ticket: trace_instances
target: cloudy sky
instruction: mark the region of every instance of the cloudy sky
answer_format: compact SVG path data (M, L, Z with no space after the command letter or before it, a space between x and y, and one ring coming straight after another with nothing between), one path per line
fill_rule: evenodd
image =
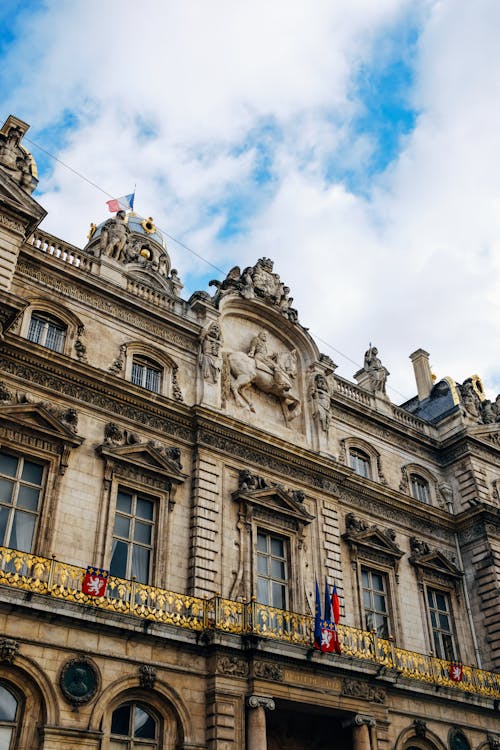
M290 286L302 323L310 328L322 351L334 357L341 375L350 379L371 340L390 371L391 398L398 403L415 393L409 354L420 346L430 352L434 373L461 381L473 373L480 374L491 397L500 389L500 3L496 0L146 0L138 3L95 0L4 0L0 5L0 96L2 121L12 112L31 124L29 139L100 187L93 186L33 145L32 150L41 171L36 197L49 212L43 228L82 247L90 224L107 218L106 199L136 190L136 209L200 255L208 264L171 239L167 248L184 282L186 296L236 265L251 265L261 256L271 257L283 281Z

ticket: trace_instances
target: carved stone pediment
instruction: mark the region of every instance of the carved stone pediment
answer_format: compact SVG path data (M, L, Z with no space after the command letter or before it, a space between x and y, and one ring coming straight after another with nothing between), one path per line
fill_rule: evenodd
M310 523L315 517L304 509L300 501L295 498L293 491L288 491L281 487L273 486L261 489L247 490L238 490L232 493L232 497L234 501L244 504L252 508L252 512L264 513L267 517L270 513L287 521L297 528Z
M490 445L500 448L500 422L492 424L470 427L468 431L470 435L477 439L485 442Z
M110 479L113 472L118 466L128 474L140 474L144 477L154 478L155 484L160 478L167 489L184 482L187 477L181 472L180 463L168 455L168 449L162 450L150 443L138 443L131 445L126 444L121 446L105 444L96 447L97 453L106 460L106 467L105 478Z
M455 564L451 561L440 551L430 549L426 543L422 543L417 540L411 539L413 554L409 557L410 562L416 567L429 574L457 581L462 578L462 573Z
M350 513L346 518L346 531L342 537L356 554L360 554L365 559L389 563L392 567L397 567L398 562L404 553L398 546L394 540L395 536L394 532L390 529L383 530L374 525L370 526Z
M28 445L34 443L38 446L60 455L59 471L63 475L68 463L70 451L74 448L82 444L84 439L75 434L75 423L71 424L69 420L77 413L72 410L60 410L60 414L55 414L42 404L24 403L16 404L6 403L0 405L0 433L9 434L21 445Z

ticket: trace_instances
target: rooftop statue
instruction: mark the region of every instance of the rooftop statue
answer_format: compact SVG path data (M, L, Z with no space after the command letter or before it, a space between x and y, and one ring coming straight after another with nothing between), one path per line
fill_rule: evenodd
M383 365L378 355L378 349L370 344L369 349L365 352L363 369L369 376L368 386L373 393L379 392L385 394L386 392L386 383L389 372Z
M117 213L115 217L107 220L102 228L100 236L100 243L99 243L101 255L106 255L117 260L121 260L124 256L126 247L130 232L127 223L126 212L122 210Z
M29 126L11 115L6 121L0 131L0 165L4 167L8 172L11 178L22 188L29 193L32 193L38 182L36 166L32 156L26 148L21 145L21 141Z

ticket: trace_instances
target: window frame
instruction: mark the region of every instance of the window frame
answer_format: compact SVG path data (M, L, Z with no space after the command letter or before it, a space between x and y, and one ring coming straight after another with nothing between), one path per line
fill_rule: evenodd
M0 478L13 482L13 487L11 503L3 502L0 496L0 508L8 508L8 516L4 536L0 538L0 546L17 549L21 552L32 553L36 549L38 537L38 531L46 487L48 471L47 461L43 461L34 456L16 451L6 450L0 442L0 453L17 459L16 475L12 476L3 473L0 464ZM36 518L32 529L30 549L25 550L11 544L13 524L17 513L28 513ZM36 488L38 493L36 513L18 504L19 496L21 487ZM22 476L27 459L31 463L38 465L42 468L42 475L40 485L23 480ZM9 543L5 543L8 535Z
M348 467L354 474L362 479L367 479L381 484L386 487L388 483L384 474L381 454L375 447L362 438L357 437L347 437L340 440L340 444L339 461ZM363 474L357 472L351 465L351 453L363 454L368 459L370 476L368 477Z
M348 452L349 462L349 466L357 475L367 479L373 479L372 470L372 464L371 457L364 451L356 446L351 446ZM358 467L359 465L363 466L366 471L358 471Z
M427 479L420 474L412 472L409 477L410 486L412 497L419 502L429 505L431 504L431 491L430 484Z
M119 704L111 711L108 741L108 748L112 748L116 743L121 743L125 750L141 750L141 748L154 746L154 750L160 750L162 743L162 719L144 700L130 699ZM138 708L145 712L155 723L155 738L136 739L133 733L133 725L131 728L135 708ZM131 712L129 722L129 735L113 734L112 729L113 717L118 710L126 707L131 707Z
M133 384L138 386L153 393L161 394L163 389L162 384L164 376L164 368L158 363L150 358L137 355L132 357L130 380ZM157 387L152 388L147 385L148 381L152 373L154 373L157 381L155 384ZM141 368L141 378L135 379L135 372L136 368Z
M387 639L394 635L392 624L389 588L390 582L386 571L362 563L360 566L360 597L362 608L363 621L365 625L366 630L370 632L376 631L379 638ZM373 603L374 596L379 596L382 591L386 606L385 612L379 611L374 606L368 610L365 603L365 592L369 591L371 595L370 597ZM387 634L379 634L374 622L369 628L368 617L368 612L372 613L376 616L383 617L387 630ZM380 576L383 583L383 589L375 589L372 585L367 588L364 584L364 574L368 573L371 580L374 575Z
M442 587L433 582L426 582L424 589L424 597L426 605L426 615L429 637L429 641L431 645L430 649L437 658L447 661L452 661L460 658L459 641L458 641L452 602L451 590ZM450 630L446 633L450 635L453 655L449 658L445 655L437 653L435 635L442 632L441 628L435 628L432 624L432 611L444 612L448 618L450 623ZM443 596L448 606L446 610L432 609L429 599L430 592ZM446 653L446 647L444 647L442 652Z
M256 583L255 590L256 601L260 604L287 611L291 609L289 604L290 598L290 539L280 533L276 533L259 525L256 530L254 560L254 579ZM276 584L282 588L284 593L283 599L285 606L281 607L273 601L273 584ZM275 578L272 574L272 566L273 560L278 561L284 565L285 569L285 578ZM260 581L266 581L268 589L268 597L271 601L263 602L259 597L259 585ZM272 541L278 541L282 544L283 554L279 556L272 553ZM259 559L266 559L268 563L268 575L262 575L259 569ZM266 553L259 549L259 537L266 537Z
M12 696L17 704L13 721L3 720L0 719L0 728L6 727L11 728L12 731L9 743L9 750L15 750L19 745L19 740L22 733L25 703L24 695L13 685L8 681L0 677L0 690L2 688Z
M69 309L63 305L57 304L48 299L43 298L31 299L29 306L24 310L21 325L20 323L19 335L26 340L37 345L50 352L74 358L78 358L77 353L74 349L74 345L78 335L78 331L84 331L84 326L82 320ZM65 335L63 345L60 350L51 349L44 344L31 340L28 336L33 316L43 318L52 319L61 326L65 327Z
M446 510L446 504L439 490L437 477L425 467L415 463L408 463L401 467L401 479L399 487L399 491L420 503L434 507L439 507ZM413 491L413 477L420 479L422 482L426 482L428 487L428 498L427 502L417 497Z
M31 342L35 343L51 351L58 353L64 353L66 337L68 333L68 329L66 324L58 318L51 314L43 311L34 310L31 314L26 339ZM52 327L57 332L58 346L50 346L47 342ZM33 327L33 334L34 330L33 325L35 321L39 324L36 338L31 336Z
M139 388L143 389L145 393L163 396L179 402L183 402L183 395L177 380L178 365L169 354L162 350L143 342L132 341L121 344L124 358L124 366L121 371L121 377ZM159 387L157 391L151 390L142 385L132 381L132 375L134 363L148 366L160 372Z
M113 518L109 567L110 573L113 576L130 580L134 577L132 573L133 569L133 563L135 540L133 536L138 519L137 512L128 514L117 507L120 492L123 494L130 494L132 498L132 509L136 511L138 499L145 499L153 505L153 517L152 522L148 525L152 527L151 538L151 543L148 545L139 544L138 546L149 550L149 559L147 581L141 581L136 577L137 582L146 585L151 585L155 563L155 550L157 546L158 532L159 498L148 494L140 490L130 488L119 484L116 491L115 506ZM115 539L126 543L127 549L126 576L118 576L111 571L111 567L114 551L114 543ZM131 519L131 527L129 539L127 540L116 535L116 520L117 516ZM146 519L139 518L139 523Z

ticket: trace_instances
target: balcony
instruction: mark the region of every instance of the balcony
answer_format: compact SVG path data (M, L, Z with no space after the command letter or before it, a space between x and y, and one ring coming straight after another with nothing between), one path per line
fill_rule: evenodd
M0 585L82 605L200 632L212 630L238 635L252 635L311 648L313 641L314 621L312 617L274 608L254 601L242 602L225 599L219 596L206 599L184 595L128 580L109 576L106 596L92 597L82 593L82 582L86 572L84 568L0 546ZM449 676L450 663L435 657L399 648L390 640L379 638L373 633L345 625L338 625L342 656L371 662L409 679L500 700L500 675L464 665L462 682L453 682Z

